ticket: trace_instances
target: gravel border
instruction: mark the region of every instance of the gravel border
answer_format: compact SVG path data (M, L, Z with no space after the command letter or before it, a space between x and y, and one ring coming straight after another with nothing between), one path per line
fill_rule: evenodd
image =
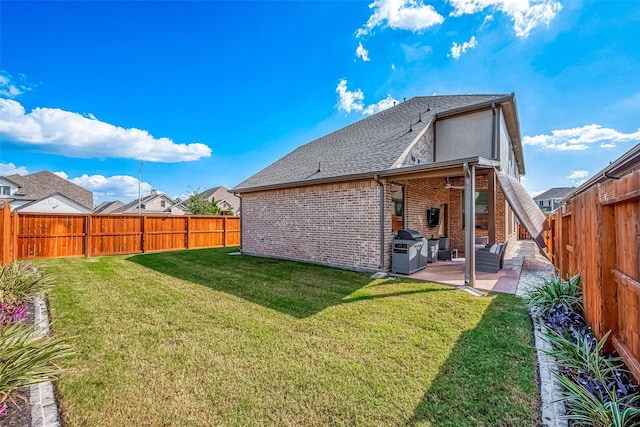
M36 385L30 387L31 426L36 427L61 427L61 422L57 408L57 404L52 383L48 382ZM34 321L40 336L48 335L50 332L47 304L45 298L41 296L34 297Z

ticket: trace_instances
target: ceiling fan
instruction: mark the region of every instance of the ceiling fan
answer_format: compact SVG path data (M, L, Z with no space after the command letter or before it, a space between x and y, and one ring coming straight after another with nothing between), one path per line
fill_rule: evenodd
M455 186L450 183L449 178L450 177L446 177L446 181L445 188L451 189L455 189L464 190L465 188L465 186Z

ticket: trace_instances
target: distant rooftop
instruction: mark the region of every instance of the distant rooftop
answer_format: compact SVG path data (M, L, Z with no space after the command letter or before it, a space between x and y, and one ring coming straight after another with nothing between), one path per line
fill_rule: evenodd
M535 201L548 200L561 200L573 190L576 188L574 187L558 187L556 188L552 188L537 196L533 198Z

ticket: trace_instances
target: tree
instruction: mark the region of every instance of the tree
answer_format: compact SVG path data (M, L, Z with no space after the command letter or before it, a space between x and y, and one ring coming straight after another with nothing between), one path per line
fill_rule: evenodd
M221 215L221 210L213 198L209 201L201 197L199 193L198 189L192 190L192 192L184 203L187 208L187 214L198 215Z

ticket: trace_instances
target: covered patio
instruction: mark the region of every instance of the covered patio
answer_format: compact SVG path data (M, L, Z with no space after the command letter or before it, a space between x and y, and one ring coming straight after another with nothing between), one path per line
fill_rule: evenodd
M420 168L407 168L402 171L395 171L394 176L388 177L387 196L392 202L393 209L391 213L393 233L403 229L417 230L426 239L441 239L440 249L447 249L452 259L448 261L429 262L426 268L412 273L410 278L459 286L467 285L480 290L515 294L524 258L517 252L517 223L522 224L530 233L539 246L544 246L542 235L545 217L518 181L500 170L500 163L482 158L477 158ZM507 245L503 265L494 273L488 273L477 267L478 248L494 246ZM439 215L432 224L429 213L436 207ZM478 237L484 240L484 244L479 246ZM442 240L446 241L444 248Z
M512 251L505 256L503 268L496 273L476 272L474 288L484 291L511 294L515 294L517 289L523 263L525 257L516 252ZM465 258L454 258L450 261L439 261L428 264L427 268L414 273L408 276L410 278L425 281L439 283L456 286L463 286L468 284L465 280Z

